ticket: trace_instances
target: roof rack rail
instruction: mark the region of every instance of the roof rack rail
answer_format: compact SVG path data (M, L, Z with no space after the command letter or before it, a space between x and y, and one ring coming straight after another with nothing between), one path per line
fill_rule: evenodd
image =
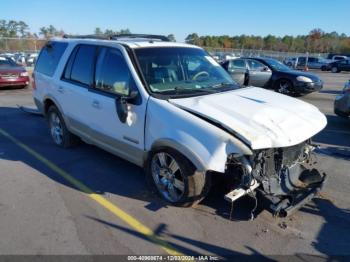
M68 39L93 39L106 40L110 40L111 38L110 36L104 35L71 35L65 34L61 37Z
M134 38L149 39L150 41L154 40L158 40L166 42L170 42L170 39L167 37L162 35L142 34L125 34L105 35L93 35L95 34L89 35L71 35L65 34L61 37L68 39L90 39L109 40L118 40L122 38Z
M121 38L140 38L154 40L158 40L166 42L170 42L170 40L168 37L161 35L143 34L117 34L115 35L111 35L110 38L112 40L117 40Z

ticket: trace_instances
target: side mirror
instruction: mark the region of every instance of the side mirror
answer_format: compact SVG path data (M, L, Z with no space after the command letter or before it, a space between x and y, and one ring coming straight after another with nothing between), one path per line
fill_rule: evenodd
M262 68L261 71L264 72L269 72L270 71L269 67L266 66Z
M117 96L115 99L115 104L117 113L119 120L123 123L125 123L128 115L128 103L133 103L136 99L138 96L138 91L134 90L130 92L128 96Z

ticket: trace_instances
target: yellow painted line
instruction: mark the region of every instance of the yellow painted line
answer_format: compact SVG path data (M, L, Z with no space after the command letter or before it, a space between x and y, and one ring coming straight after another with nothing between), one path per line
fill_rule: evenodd
M55 172L66 180L78 189L83 192L89 197L108 210L131 227L148 238L154 243L158 245L164 249L168 254L173 255L184 255L179 252L168 243L164 240L155 235L153 231L149 228L111 202L102 196L96 193L81 182L73 177L53 163L17 139L12 136L4 130L0 128L0 134L7 138L21 148Z

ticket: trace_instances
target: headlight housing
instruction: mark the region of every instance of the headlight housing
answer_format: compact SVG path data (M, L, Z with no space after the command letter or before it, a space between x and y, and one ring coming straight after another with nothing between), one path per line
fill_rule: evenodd
M309 78L304 76L298 76L296 79L301 82L304 82L309 83L313 82L312 79Z
M29 76L28 72L24 71L26 72L22 72L21 71L20 76L24 77Z

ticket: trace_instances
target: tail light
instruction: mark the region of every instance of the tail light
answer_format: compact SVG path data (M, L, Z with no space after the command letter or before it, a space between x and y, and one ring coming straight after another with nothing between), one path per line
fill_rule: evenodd
M35 76L34 71L32 74L32 88L35 89L36 89Z

